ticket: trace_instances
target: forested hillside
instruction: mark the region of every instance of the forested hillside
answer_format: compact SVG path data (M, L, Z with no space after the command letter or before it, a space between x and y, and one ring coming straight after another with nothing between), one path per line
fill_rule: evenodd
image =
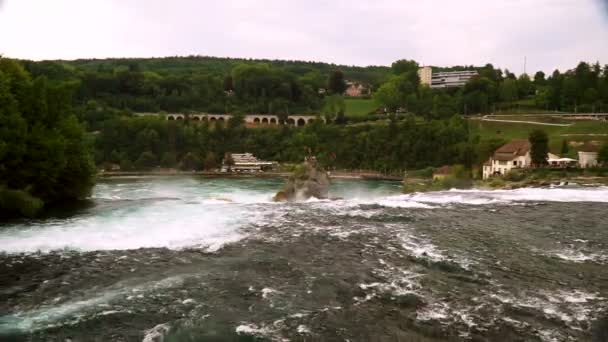
M25 62L25 66L34 76L43 75L58 81L77 81L79 86L74 98L78 105L85 105L91 101L100 107L141 112L178 111L205 111L218 113L235 112L245 112L277 114L282 113L318 113L324 104L318 90L327 88L329 74L339 70L345 79L352 79L378 86L385 80L389 72L388 67L354 67L308 62L233 59L204 57L176 57L174 58L86 60L64 61Z

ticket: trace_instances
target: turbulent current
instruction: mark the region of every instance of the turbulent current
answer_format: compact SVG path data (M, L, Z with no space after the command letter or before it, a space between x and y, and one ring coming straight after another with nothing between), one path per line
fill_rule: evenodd
M59 210L39 220L15 221L0 225L0 341L468 341L606 341L608 337L608 187L578 186L497 191L466 190L401 195L399 183L340 181L333 183L329 196L338 200L314 200L298 203L272 203L271 197L282 184L282 180L178 178L104 181L96 186L92 199L81 207Z

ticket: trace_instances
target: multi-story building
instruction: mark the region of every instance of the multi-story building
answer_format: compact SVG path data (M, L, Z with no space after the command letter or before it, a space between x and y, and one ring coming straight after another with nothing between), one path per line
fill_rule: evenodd
M472 78L478 75L478 72L473 70L466 70L462 71L444 72L433 73L432 78L431 84L431 88L443 88L462 87Z
M432 80L432 68L428 66L423 67L419 68L418 72L419 80L420 78L420 83L423 85L431 86Z
M474 70L468 70L444 72L439 72L433 73L432 68L427 66L419 69L418 72L421 84L427 85L434 89L443 88L463 87L470 79L478 75L478 72Z

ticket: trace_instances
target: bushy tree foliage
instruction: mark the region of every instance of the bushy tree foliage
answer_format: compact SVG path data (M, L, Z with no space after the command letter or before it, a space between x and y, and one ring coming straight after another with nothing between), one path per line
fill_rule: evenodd
M339 70L333 70L329 77L327 90L332 94L342 95L346 90L346 84L343 72Z
M539 129L532 131L529 135L529 141L531 145L531 149L530 154L531 154L532 164L538 167L543 166L547 164L547 158L549 150L548 143L549 145L549 140L547 135L545 131Z
M71 93L74 86L70 83L50 83L45 76L32 78L19 62L10 59L0 58L0 213L4 215L34 215L47 203L81 199L88 196L93 185L95 170L90 148L84 130L73 113Z

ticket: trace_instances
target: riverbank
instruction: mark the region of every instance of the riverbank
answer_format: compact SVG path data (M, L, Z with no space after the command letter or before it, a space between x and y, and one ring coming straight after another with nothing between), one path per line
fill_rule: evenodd
M537 170L514 171L503 177L493 177L485 180L472 178L468 175L449 175L439 178L406 178L403 182L403 193L426 192L454 189L506 190L525 188L534 188L571 185L594 186L608 185L608 172L602 169L589 169L585 170L579 169L566 170L548 169L535 169Z
M161 170L160 170L146 171L128 172L118 171L100 172L97 177L104 178L127 179L141 179L186 176L197 176L211 178L287 178L292 174L289 172L270 172L248 173L232 173L220 172L198 171ZM379 173L367 172L332 171L329 176L333 179L353 179L372 180L395 181L402 181L402 178L394 176L384 175Z

